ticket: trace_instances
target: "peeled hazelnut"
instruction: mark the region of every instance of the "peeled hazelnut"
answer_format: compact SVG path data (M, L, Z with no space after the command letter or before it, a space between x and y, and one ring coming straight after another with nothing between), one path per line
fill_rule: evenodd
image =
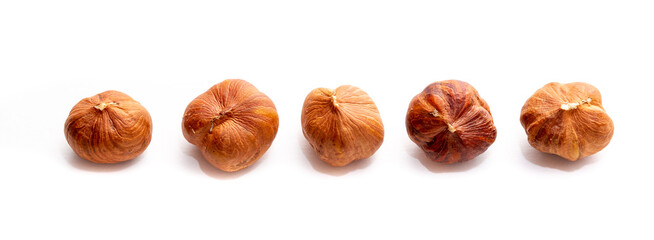
M406 126L409 137L426 153L427 157L434 161L448 164L466 161L472 159L485 151L494 141L496 137L496 129L488 105L479 95L475 88L466 82L455 80L447 80L430 84L423 91L412 99L406 117Z
M249 166L258 160L267 150L271 145L277 133L279 122L277 111L271 99L251 84L243 80L237 79L229 79L212 86L209 90L195 98L188 106L185 111L182 124L184 137L191 143L199 147L205 159L215 167L228 172L238 171Z
M334 89L318 88L309 93L304 102L301 117L302 129L305 137L316 152L323 161L333 166L344 166L353 161L367 158L374 154L382 144L384 135L384 127L378 110L372 99L362 90L353 86L345 85Z
M589 84L580 82L563 84L553 82L546 85L534 93L526 102L521 110L520 121L528 136L529 145L542 152L556 154L568 160L575 161L598 152L608 145L612 137L614 128L612 121L603 108L601 96L598 89Z
M151 140L152 132L152 121L148 112L141 104L122 92L114 91L107 91L91 97L83 99L73 107L65 123L65 135L68 143L77 155L92 162L101 163L116 163L132 159L144 152Z

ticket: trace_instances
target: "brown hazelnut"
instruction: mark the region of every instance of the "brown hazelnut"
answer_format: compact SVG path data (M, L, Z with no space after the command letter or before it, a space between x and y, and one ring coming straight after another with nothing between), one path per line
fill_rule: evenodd
M434 161L448 164L466 161L471 159L486 151L496 138L496 129L488 105L479 95L475 88L466 82L455 80L447 80L430 84L419 94L411 100L406 117L406 126L409 137L426 153L427 157Z
M65 135L68 143L77 155L92 162L101 163L116 163L132 159L144 152L151 140L152 132L152 121L148 112L141 104L122 92L114 91L107 91L91 97L83 99L73 107L65 123Z
M271 145L277 133L279 122L277 111L271 99L251 84L243 80L237 79L228 79L213 86L207 91L196 98L189 104L185 111L182 123L184 137L191 143L199 147L205 159L215 167L228 172L238 171L249 166L258 160L267 150Z
M367 158L374 154L382 144L384 136L384 127L378 110L375 104L366 92L354 86L345 85L334 89L318 88L309 93L304 102L301 117L302 129L305 137L315 151L323 161L333 166L344 166L353 161Z
M530 145L539 151L558 155L571 161L575 161L598 152L608 145L612 137L614 129L613 123L602 106L600 91L590 84L580 82L564 84L554 82L546 85L534 93L526 102L521 110L520 121L528 136L528 141Z

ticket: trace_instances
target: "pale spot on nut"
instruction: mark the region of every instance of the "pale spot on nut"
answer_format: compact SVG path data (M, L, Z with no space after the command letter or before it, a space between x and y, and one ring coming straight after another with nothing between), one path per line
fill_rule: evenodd
M447 123L448 129L448 131L452 133L456 132L456 129L449 123ZM440 117L439 113L437 109L435 109L429 114L435 117Z
M118 105L114 102L108 103L103 103L105 102L101 103L93 107L101 111L103 111L107 106L112 105Z
M449 131L452 133L456 132L456 129L449 123L447 124L448 128L448 132Z
M568 110L572 108L572 109L576 109L576 105L569 103L564 103L566 104L562 104L561 107L562 110Z
M336 96L334 95L331 96L331 101L333 105L333 106L338 108L339 106L339 104L337 102Z
M589 103L590 103L592 99L590 98L588 98L579 102L573 103L566 103L561 105L561 109L564 110L577 109L578 106L582 104Z

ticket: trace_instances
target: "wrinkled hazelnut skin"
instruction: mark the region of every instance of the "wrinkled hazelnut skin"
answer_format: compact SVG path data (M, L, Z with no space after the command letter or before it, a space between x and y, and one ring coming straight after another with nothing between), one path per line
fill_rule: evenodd
M564 84L552 82L537 90L526 102L521 110L520 121L528 137L529 144L539 151L558 155L570 161L575 161L598 152L608 145L612 137L614 129L613 122L602 106L600 91L590 84L579 82Z
M152 134L152 121L148 112L141 104L122 92L114 91L108 91L83 99L72 108L66 121L64 130L66 139L68 143L77 155L84 159L97 163L117 163L135 158L146 150L151 140Z
M322 160L332 166L338 167L346 165L356 160L368 158L374 154L382 144L384 136L384 127L377 107L367 93L355 86L345 85L335 89L321 88L315 89L308 94L304 103L301 116L302 129L305 137L309 143Z
M409 106L406 117L406 126L409 137L415 143L425 152L427 157L433 161L448 164L466 161L472 159L485 151L495 140L497 133L488 104L481 98L475 88L466 82L455 80L448 80L431 83L419 94L413 98Z
M243 80L237 79L228 79L213 86L207 91L196 98L189 104L185 111L182 123L183 135L190 143L199 147L205 159L215 167L224 171L231 172L238 171L251 165L259 159L270 147L277 133L279 122L277 111L271 99L251 84Z

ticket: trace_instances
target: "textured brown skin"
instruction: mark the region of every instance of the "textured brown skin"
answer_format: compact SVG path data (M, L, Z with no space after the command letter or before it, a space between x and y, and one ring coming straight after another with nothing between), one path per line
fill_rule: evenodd
M472 159L485 151L495 140L497 132L488 105L479 95L475 88L466 82L455 80L447 80L430 84L419 94L411 100L406 117L406 126L409 137L426 153L427 157L434 161L448 164L466 161ZM451 133L448 122L455 131Z
M353 86L345 85L334 89L318 88L309 93L304 102L301 117L302 129L305 137L322 160L332 166L338 167L347 165L353 161L370 157L377 151L383 142L384 134L384 127L378 110L372 99L362 90Z
M218 169L229 172L238 171L251 165L259 159L270 147L277 133L279 122L277 111L271 99L251 84L243 80L237 79L228 79L211 87L210 89L193 100L186 109L182 123L184 137L191 143L199 147L205 159Z
M530 145L539 151L558 155L570 161L575 161L598 152L608 145L612 137L614 129L613 122L603 108L601 96L598 89L589 84L580 82L564 84L552 82L537 90L526 102L521 110L520 121L527 134ZM563 110L561 105L570 103L580 103L576 109ZM582 102L590 97L591 102Z
M67 141L76 154L85 159L97 163L117 163L135 158L145 150L151 141L152 133L152 121L148 112L141 104L122 92L114 91L107 91L91 97L83 99L73 107L66 121L64 130ZM102 110L95 107L103 103L108 105Z

